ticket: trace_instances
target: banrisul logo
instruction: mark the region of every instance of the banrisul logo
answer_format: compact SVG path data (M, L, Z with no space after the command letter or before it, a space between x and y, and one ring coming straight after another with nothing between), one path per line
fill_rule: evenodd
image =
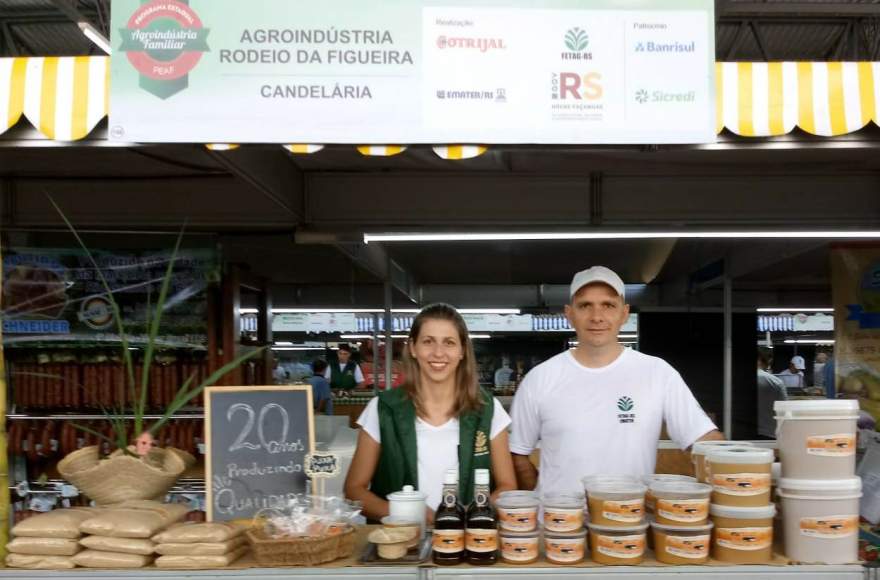
M120 50L125 52L129 61L140 74L140 87L162 99L166 99L187 88L189 74L199 62L203 53L208 51L207 38L209 32L193 9L188 6L188 0L151 0L143 2L131 16L126 27L120 30L122 41Z
M620 423L635 423L636 414L631 412L634 408L635 404L632 398L628 396L621 396L617 402L617 409L622 412L618 414L618 419Z
M563 39L564 46L569 50L561 53L561 60L592 60L592 54L585 51L589 44L589 35L585 30L579 27L575 27L566 31Z

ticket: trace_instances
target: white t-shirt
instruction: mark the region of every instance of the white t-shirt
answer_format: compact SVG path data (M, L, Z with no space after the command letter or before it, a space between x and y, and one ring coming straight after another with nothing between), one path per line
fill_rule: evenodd
M583 491L581 480L585 475L604 474L644 475L654 473L658 441L664 420L670 437L680 448L685 449L706 433L716 428L697 402L679 374L666 361L626 348L616 360L603 368L587 368L577 362L571 351L564 352L535 367L526 375L515 396L512 411L513 425L510 444L512 453L529 455L539 442L541 446L538 491L542 493Z
M435 510L441 502L444 474L449 469L458 469L459 423L458 418L453 418L440 426L434 426L417 417L416 422L416 430L418 465L418 479L421 491L427 493L426 504ZM359 417L357 422L370 437L381 444L380 428L378 408L378 398L373 398ZM510 425L511 419L497 399L494 399L494 407L490 438L492 440Z
M363 382L364 378L363 374L359 365L355 364L354 377L356 383L359 384ZM329 364L325 371L324 376L329 382L331 380L332 372L331 367ZM341 373L344 369L345 365L337 364L338 368Z

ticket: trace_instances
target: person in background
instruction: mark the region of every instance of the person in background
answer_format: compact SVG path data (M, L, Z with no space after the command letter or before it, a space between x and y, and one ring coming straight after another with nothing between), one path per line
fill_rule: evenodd
M827 359L823 369L825 396L829 399L835 399L837 396L835 384L835 363L833 353Z
M772 350L766 347L759 347L757 355L757 405L758 409L757 418L757 429L759 436L769 439L776 439L776 423L774 415L774 405L775 401L788 399L785 384L779 378L767 371L772 362Z
M281 365L278 359L273 357L273 383L279 385L283 384L287 384L289 377L286 370Z
M825 383L824 367L828 359L828 355L822 351L816 354L813 366L813 382L814 386L824 389Z
M333 415L333 408L332 395L330 385L324 375L328 365L323 359L316 359L312 364L313 375L307 380L312 387L314 410L318 413L322 413L326 415Z
M329 365L325 372L324 377L329 381L331 389L350 390L357 388L364 388L366 384L364 376L359 365L351 360L352 350L348 344L343 343L339 345L337 353L338 363Z
M510 444L520 489L537 489L542 493L583 491L581 477L601 474L642 476L654 473L661 427L664 421L671 439L683 450L701 440L720 440L724 438L700 406L678 372L663 360L625 347L618 340L618 334L629 315L624 283L616 273L604 266L595 266L575 274L570 285L570 304L565 306L565 313L579 340L577 348L566 351L531 369L516 392L512 409L512 431ZM537 447L540 441L540 475L528 457Z
M509 358L505 357L502 357L501 367L496 370L494 374L494 385L496 388L509 386L511 383L511 379L514 371L510 366Z
M789 367L785 370L778 374L783 377L790 376L794 376L798 377L796 384L789 383L787 379L783 379L786 385L797 388L803 388L804 384L804 371L806 368L805 361L803 357L799 355L796 355L791 358Z

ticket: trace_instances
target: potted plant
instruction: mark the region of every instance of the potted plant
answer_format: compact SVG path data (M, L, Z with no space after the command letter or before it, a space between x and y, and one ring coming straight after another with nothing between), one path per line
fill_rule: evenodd
M178 236L162 281L155 309L147 308L147 337L144 349L142 371L136 376L129 340L120 310L102 270L75 228L50 195L49 200L58 212L93 266L105 291L119 337L126 387L133 408L127 409L122 405L101 409L113 428L110 436L80 424L74 424L77 429L92 434L115 450L107 456L102 456L102 444L85 447L67 455L58 464L59 473L98 504L110 504L132 499L155 499L165 495L186 468L191 456L183 451L156 447L154 436L175 414L204 390L247 360L260 354L265 347L248 352L216 370L197 384L194 374L188 377L178 389L173 400L158 420L148 425L145 419L151 367L157 353L157 339L176 260L184 233L183 227Z

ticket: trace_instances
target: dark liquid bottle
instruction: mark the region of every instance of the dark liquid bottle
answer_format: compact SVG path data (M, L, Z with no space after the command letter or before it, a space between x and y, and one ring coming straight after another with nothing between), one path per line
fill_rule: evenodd
M466 559L468 563L475 565L489 565L497 563L498 536L496 514L489 500L489 471L485 469L477 469L474 474L475 486L473 503L468 507L465 528L465 537Z
M445 475L441 502L435 513L434 528L432 539L433 549L433 562L439 565L454 565L463 562L465 550L465 512L458 500L458 470L448 470Z

